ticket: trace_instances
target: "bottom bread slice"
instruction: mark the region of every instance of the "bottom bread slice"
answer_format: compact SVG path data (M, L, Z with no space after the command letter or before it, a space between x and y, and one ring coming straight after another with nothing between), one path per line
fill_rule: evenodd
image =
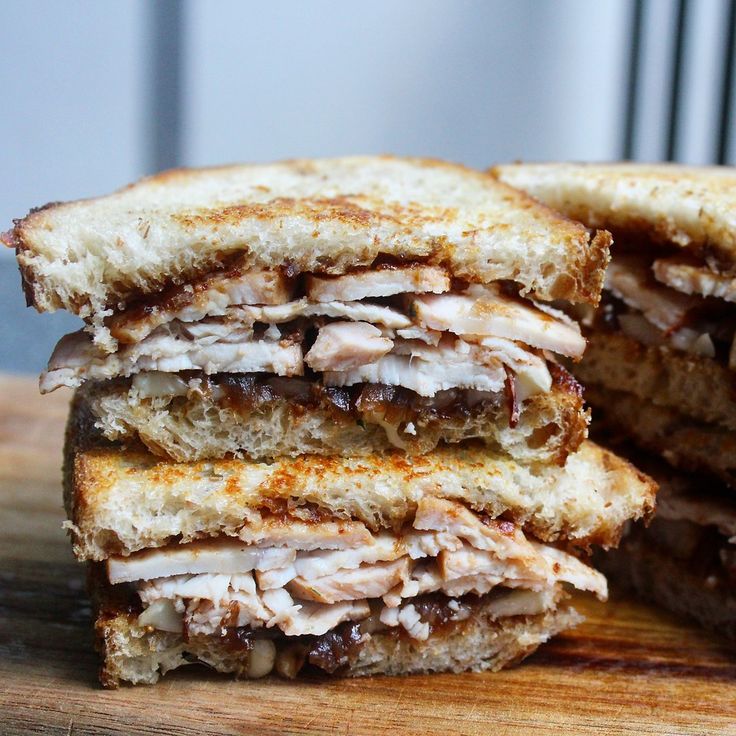
M555 608L530 615L497 616L497 596L473 596L472 615L460 621L441 620L424 642L414 639L395 630L373 630L365 623L345 623L321 637L293 637L253 638L241 630L233 630L222 636L191 636L186 640L182 634L156 630L138 625L136 610L102 579L96 579L91 586L98 613L96 625L97 646L103 658L100 679L105 687L117 687L120 683L153 684L165 673L187 664L201 663L221 672L252 678L273 673L288 677L309 673L329 674L350 677L381 674L394 675L431 672L494 671L521 661L553 636L580 623L583 619L572 607L560 601L567 595L561 592Z

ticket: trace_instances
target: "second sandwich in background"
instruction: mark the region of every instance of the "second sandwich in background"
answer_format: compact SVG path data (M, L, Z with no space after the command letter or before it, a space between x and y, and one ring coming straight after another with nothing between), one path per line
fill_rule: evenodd
M634 527L618 552L604 557L604 568L648 597L677 612L691 616L718 633L736 640L736 335L736 171L731 168L628 164L533 164L496 167L494 174L560 211L593 227L605 227L613 233L614 244L601 307L585 321L589 346L584 359L573 371L586 383L586 394L595 410L595 429L607 432L609 440L624 440L655 455L649 458L640 450L631 456L660 482L662 492L657 515L649 528Z
M615 547L626 520L651 514L655 485L626 462L586 441L588 416L580 386L558 360L579 360L586 345L577 323L549 302L597 305L611 237L563 218L486 174L435 161L366 157L164 173L100 199L52 206L30 214L5 239L16 247L28 297L40 311L64 307L85 319L84 329L61 340L41 381L42 390L79 386L68 425L65 488L69 527L78 559L90 562L104 684L155 681L161 673L195 660L224 671L258 677L272 670L291 677L306 668L351 675L498 668L529 655L541 642L580 620L566 601L565 585L607 596L605 579L576 556L594 546Z

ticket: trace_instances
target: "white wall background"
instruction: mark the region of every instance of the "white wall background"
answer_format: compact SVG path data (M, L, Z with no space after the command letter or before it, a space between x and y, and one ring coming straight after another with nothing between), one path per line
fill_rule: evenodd
M436 156L480 166L513 159L611 159L621 157L633 0L187 0L174 7L183 14L180 163L190 165L365 152L388 152ZM92 0L3 0L0 4L3 50L0 60L0 229L42 203L104 193L151 171L152 77L157 45L151 12L172 0ZM727 0L701 0L691 4L683 88L682 139L677 156L694 163L710 161L712 155ZM645 27L635 157L662 158L675 1L646 0ZM0 370L39 371L59 334L75 324L67 315L39 316L24 309L11 251L0 252Z

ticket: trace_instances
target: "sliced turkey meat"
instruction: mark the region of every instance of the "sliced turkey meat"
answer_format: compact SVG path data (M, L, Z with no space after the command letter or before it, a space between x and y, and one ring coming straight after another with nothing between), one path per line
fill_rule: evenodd
M561 581L571 584L577 589L592 592L601 600L605 601L608 595L607 582L603 574L589 567L573 556L552 546L531 542L535 549L550 565L556 578Z
M701 303L700 298L686 295L655 283L651 276L649 264L643 259L628 255L620 255L611 262L606 273L605 287L628 306L641 312L652 325L666 332L672 332L682 327L689 312Z
M393 341L382 336L381 331L374 326L365 322L334 322L321 327L312 347L305 357L305 362L315 371L347 371L378 360L392 349Z
M367 298L384 297L402 293L441 293L451 290L451 279L444 269L434 266L413 265L409 266L387 266L336 277L322 277L311 275L307 277L307 295L312 300L321 302L344 301L355 301Z
M288 547L298 550L335 550L354 549L375 544L375 538L364 524L359 521L338 519L317 521L304 521L297 519L283 519L268 516L259 522L247 524L238 532L238 536L242 541L262 547Z
M406 355L390 353L374 362L346 371L324 371L323 380L326 385L337 386L347 386L359 383L375 383L393 386L402 386L426 397L433 397L440 391L456 388L469 388L481 391L496 392L502 391L505 385L506 373L502 363L498 360L488 365L477 364L469 355L444 350L436 352L434 361Z
M268 544L250 548L235 540L195 542L109 560L111 581L135 581L145 609L138 620L143 624L174 631L178 621L190 633L220 633L227 626L277 627L288 636L323 633L344 620L360 620L371 615L367 600L384 601L380 619L387 625L404 625L411 635L421 638L426 622L415 616L410 601L423 593L438 592L451 597L473 593L481 596L497 588L539 593L556 600L562 581L606 598L605 578L567 553L527 539L520 528L507 521L482 518L458 502L432 498L420 499L412 526L397 532L371 533L337 549L315 548L302 540L308 524L297 519L279 519L251 532L250 537L263 543L264 533L278 526L292 530L277 537L267 534ZM315 538L330 544L341 531L350 535L352 521L315 522ZM515 600L530 606L539 598L523 595ZM323 534L331 523L335 525L333 536ZM280 541L292 546L272 546ZM232 570L242 563L239 573Z
M299 317L326 317L367 322L384 326L393 329L411 326L411 320L401 312L393 308L369 302L354 301L350 302L335 301L326 303L312 303L305 298L278 306L247 306L233 307L227 314L238 320L251 324L258 322L269 324L279 324L293 320Z
M652 266L652 270L657 281L685 294L691 295L695 294L705 297L713 297L736 303L736 278L732 275L723 274L713 271L705 265L694 261L683 256L675 256L655 260Z
M86 380L128 376L143 371L178 372L188 370L201 370L208 374L220 372L244 373L255 372L267 372L282 376L303 375L302 345L280 340L256 339L248 329L234 328L225 331L225 337L216 334L225 328L218 324L207 325L199 323L189 334L183 329L172 329L165 325L142 341L111 354L102 353L92 342L91 338L82 331L65 336L58 344L40 381L42 394L63 386L76 387Z
M356 568L337 571L325 576L307 580L302 577L295 577L287 586L287 590L296 598L323 603L332 603L360 598L379 598L409 576L410 568L410 558L405 557L389 562L377 562Z
M293 293L293 281L279 271L259 270L233 271L214 273L195 283L173 288L159 296L149 298L139 305L135 305L111 317L108 324L112 336L122 343L128 344L139 342L161 325L177 319L184 322L196 322L208 316L222 316L230 305L279 305L289 301Z
M323 577L341 570L349 570L357 568L363 564L381 561L390 561L407 554L406 540L388 532L382 532L372 537L371 542L356 548L341 550L327 550L319 549L307 552L300 551L295 561L294 566L296 575L307 581Z
M278 623L279 628L288 636L321 635L326 633L344 621L357 621L367 618L371 614L368 602L363 599L358 601L345 601L328 605L311 602L304 602L279 618Z
M108 577L112 584L138 580L167 577L182 574L193 574L207 572L222 574L233 574L254 570L269 570L287 565L296 559L296 550L286 548L258 548L238 540L218 539L191 545L180 545L168 548L142 551L126 557L111 558L107 563Z
M536 348L549 350L568 357L578 358L582 356L586 344L577 325L567 320L536 308L530 303L504 295L498 286L492 284L483 286L476 285L461 294L420 295L407 297L409 313L421 326L435 330L457 334L470 341L474 338L497 337L518 341Z

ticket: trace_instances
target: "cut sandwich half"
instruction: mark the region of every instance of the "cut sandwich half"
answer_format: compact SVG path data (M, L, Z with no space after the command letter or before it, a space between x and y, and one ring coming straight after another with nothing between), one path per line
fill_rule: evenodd
M606 598L606 579L575 556L592 545L615 546L627 520L651 514L655 485L626 462L588 442L563 467L547 466L533 470L479 446L444 448L410 460L399 451L362 458L329 458L313 455L264 463L230 460L178 463L108 444L94 428L86 398L80 393L72 409L67 438L65 497L75 555L90 564L90 582L97 609L97 634L103 658L102 683L110 687L122 682L154 682L162 673L190 662L203 662L218 670L255 678L274 671L289 678L308 671L345 675L496 669L523 658L549 637L580 620L565 602L565 588L571 586Z
M641 421L635 413L628 419L632 432L643 437L643 444L659 452L670 451L678 466L705 470L731 483L733 479L733 448L727 450L731 458L704 449L730 446L730 435L736 428L736 291L736 172L731 168L703 168L666 165L612 164L534 164L496 167L495 175L588 225L609 227L615 238L612 262L606 275L603 301L595 314L584 317L589 345L584 361L575 367L575 373L602 401L602 408L621 417L624 407L608 400L617 392L631 394L630 406L642 406ZM666 437L674 429L671 448Z
M185 461L236 455L256 459L306 451L324 454L363 454L395 448L414 454L428 451L439 443L479 439L522 460L562 464L586 437L587 417L578 387L557 360L579 360L586 345L578 325L548 302L555 299L594 306L599 301L610 238L562 217L488 175L457 166L419 159L363 157L164 173L106 197L46 207L19 221L3 240L16 250L29 302L42 312L64 307L85 319L85 329L61 339L40 382L43 391L88 384L101 428L111 440L142 441L154 453ZM221 429L211 432L214 417Z
M586 397L595 409L595 432L605 432L609 441L624 440L637 448L636 462L662 482L657 516L650 527L633 526L616 553L601 556L601 565L642 595L733 639L736 635L736 591L734 491L736 487L736 191L735 169L631 164L545 164L502 166L494 170L495 175L589 226L609 228L615 241L600 308L583 318L589 349L574 373L586 383Z

